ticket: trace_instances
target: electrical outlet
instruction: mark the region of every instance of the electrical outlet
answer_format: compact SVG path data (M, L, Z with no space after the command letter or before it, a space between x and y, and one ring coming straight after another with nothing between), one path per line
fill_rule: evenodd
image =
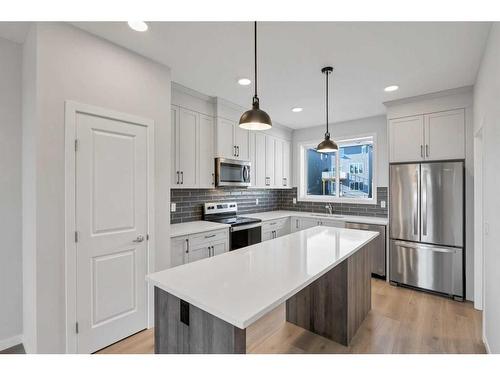
M260 199L256 198L255 203L257 205L259 205L259 200Z
M381 208L386 208L386 201L382 200L380 203Z
M171 210L170 208L171 212L176 212L176 203L171 203Z
M297 203L297 199L295 198L294 197L292 201L294 205L295 204Z

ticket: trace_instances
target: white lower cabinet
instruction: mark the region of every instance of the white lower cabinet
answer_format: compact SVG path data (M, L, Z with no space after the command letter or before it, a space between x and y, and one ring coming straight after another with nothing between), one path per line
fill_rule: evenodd
M262 242L289 234L290 232L289 228L290 228L290 218L284 218L282 219L272 220L264 222L262 225Z
M295 232L317 226L321 225L322 226L335 227L344 228L346 224L342 221L335 220L324 218L313 218L291 217L291 232Z
M171 267L174 267L183 264L218 255L229 251L229 233L227 229L226 229L179 237L175 237L171 239Z

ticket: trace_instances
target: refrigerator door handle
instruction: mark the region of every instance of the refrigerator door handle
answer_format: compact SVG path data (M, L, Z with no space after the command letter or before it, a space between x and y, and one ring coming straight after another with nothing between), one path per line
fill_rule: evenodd
M454 248L446 248L435 246L426 245L418 243L412 243L400 241L395 241L394 244L401 247L405 248L414 249L427 250L435 252L449 253L453 253L453 254L457 253L458 250Z
M427 236L427 183L427 173L424 169L424 171L422 171L422 220L422 231L423 236Z
M418 235L418 220L419 222L418 215L418 188L416 194L414 194L414 203L413 208L414 206L413 221L413 227L414 235ZM419 173L418 168L415 173L415 178L416 184L418 187L419 181Z

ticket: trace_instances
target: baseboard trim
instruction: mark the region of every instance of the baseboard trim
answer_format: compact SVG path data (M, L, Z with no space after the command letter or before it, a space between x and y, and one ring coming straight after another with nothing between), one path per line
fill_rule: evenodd
M485 335L483 334L482 340L486 350L487 354L491 354L491 351L489 346L488 341Z
M22 343L22 335L18 335L6 339L0 340L0 351L10 348L14 346Z

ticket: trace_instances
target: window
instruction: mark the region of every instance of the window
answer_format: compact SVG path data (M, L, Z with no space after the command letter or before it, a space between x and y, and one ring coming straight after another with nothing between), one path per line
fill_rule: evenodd
M336 140L340 150L333 153L320 153L316 151L317 143L300 144L301 157L299 195L299 200L334 201L346 201L372 203L376 202L374 194L374 136L369 136L346 140Z

